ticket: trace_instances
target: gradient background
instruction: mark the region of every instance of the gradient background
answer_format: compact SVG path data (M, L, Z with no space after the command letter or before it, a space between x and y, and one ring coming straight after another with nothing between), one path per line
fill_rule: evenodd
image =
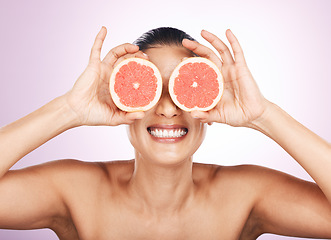
M230 28L236 34L242 45L249 66L263 94L270 100L276 103L309 128L330 142L331 136L330 118L331 95L331 68L330 64L331 44L331 1L327 0L248 0L209 0L125 1L99 0L87 1L1 0L0 5L0 110L0 126L5 125L29 113L58 96L68 91L87 64L91 46L97 33L103 24L108 28L108 35L103 46L103 57L112 47L125 42L132 42L144 32L156 27L171 26L185 30L199 41L205 43L200 36L200 29L206 29L225 39L225 29ZM215 123L208 131L205 142L195 155L195 162L213 163L226 165L247 164L257 164L280 170L310 181L308 174L282 149L274 142L258 132L243 128L234 128ZM133 150L126 136L125 126L117 127L82 127L65 132L28 155L12 168L20 168L56 159L71 158L89 161L123 159L133 158ZM0 239L57 239L56 235L49 230L18 231L0 230ZM264 235L258 239L288 239L284 237Z

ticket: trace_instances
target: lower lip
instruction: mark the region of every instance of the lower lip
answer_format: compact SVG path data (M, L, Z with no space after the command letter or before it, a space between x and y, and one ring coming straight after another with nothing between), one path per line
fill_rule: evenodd
M147 133L151 136L152 140L153 140L160 143L176 143L182 141L186 137L188 133L185 135L181 137L169 138L162 138L156 137L152 135L149 133Z

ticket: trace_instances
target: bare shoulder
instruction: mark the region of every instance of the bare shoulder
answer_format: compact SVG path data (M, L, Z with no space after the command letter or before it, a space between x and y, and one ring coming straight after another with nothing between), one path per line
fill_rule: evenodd
M277 234L286 235L295 233L300 237L315 236L319 238L325 238L325 236L330 236L330 226L331 208L325 196L316 183L300 179L296 177L280 171L260 166L248 165L243 165L230 167L213 165L209 166L200 165L198 168L202 168L205 173L205 179L209 179L210 185L215 196L222 201L227 203L234 204L232 209L241 208L247 215L240 239L251 239L251 236L255 237L267 232ZM305 232L302 230L304 225Z
M230 211L226 216L240 216L240 220L235 223L241 225L242 229L240 239L255 239L263 233L269 231L273 232L268 228L269 224L267 220L270 213L275 216L273 209L288 209L283 211L278 211L280 218L288 215L289 209L295 209L295 205L300 205L297 200L300 195L304 200L309 196L313 195L322 197L316 184L302 180L285 173L265 167L252 165L225 166L202 164L194 164L194 170L197 182L202 184L204 189L208 189L209 196L213 199L217 199L216 205L225 207L220 211L220 215L230 209ZM274 226L276 222L270 220L270 226ZM327 205L321 201L318 205Z
M76 178L87 178L91 180L96 178L105 177L107 173L104 168L102 162L87 162L79 160L71 159L64 159L62 160L58 160L49 162L39 165L28 168L26 169L28 170L31 168L31 171L42 172L48 177L53 178L53 180L60 181L62 180L65 181L69 179L72 180Z
M251 184L258 180L259 182L262 177L266 177L271 173L276 174L281 173L274 170L259 166L255 165L244 165L228 166L224 166L212 164L208 164L194 163L193 173L195 178L199 179L200 181L204 180L209 182L209 184L213 184L217 185L221 184L229 184L232 186L238 184L244 184L246 185Z
M133 167L133 161L120 161L98 162L88 162L79 160L71 159L64 159L66 160L61 160L49 162L32 168L36 169L32 171L36 171L43 172L43 175L52 180L58 186L64 191L67 189L70 193L72 189L87 191L95 189L95 185L98 185L99 190L104 184L108 188L111 183L117 182L117 178L124 177L126 176L125 173L130 173L130 171Z
M37 170L43 171L48 173L46 174L51 174L56 177L63 177L70 176L71 178L80 177L84 177L101 178L105 177L107 178L112 176L110 175L118 175L119 172L127 169L131 169L133 165L133 161L110 161L90 162L73 159L65 159L59 160L49 162L35 166L30 167L25 170L32 171L39 171Z
M228 201L240 201L240 199L245 199L246 209L253 208L254 205L259 196L263 194L263 185L267 183L266 179L271 178L271 175L275 175L282 174L267 168L254 165L223 166L210 164L205 164L195 163L193 169L193 178L197 186L209 191L210 195L218 199L220 198L225 199Z
M230 201L235 201L239 199L243 199L247 209L253 209L258 204L267 196L276 196L275 201L284 195L289 191L300 191L304 188L309 188L316 189L316 185L317 184L305 181L280 171L261 166L253 165L224 166L207 164L195 164L193 172L197 183L204 186L205 189L209 189L210 193L218 198L222 197L227 199Z
M96 178L107 175L105 171L104 171L101 163L96 163L84 162L79 160L69 159L60 160L52 161L37 165L27 167L22 169L14 170L9 171L6 175L7 178L11 177L25 180L33 179L36 181L40 182L40 184L56 186L59 185L62 189L64 186L60 184L69 181L75 182L74 179L84 178L88 176L90 180Z
M247 187L251 186L256 191L258 191L260 186L261 188L272 185L273 183L278 184L282 182L294 181L297 182L307 182L290 175L280 171L261 166L253 165L247 165L225 166L211 164L207 164L195 163L194 168L195 177L200 180L204 179L211 184L215 186L227 185L232 187L237 186L242 186Z

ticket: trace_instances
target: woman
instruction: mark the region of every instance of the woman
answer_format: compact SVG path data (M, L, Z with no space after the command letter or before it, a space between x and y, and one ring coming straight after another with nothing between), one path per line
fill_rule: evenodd
M97 36L92 48L88 66L68 93L55 99L38 110L19 120L2 128L0 134L0 228L15 229L51 228L62 239L255 239L263 233L272 233L293 236L324 238L331 238L331 176L331 145L297 122L281 109L262 96L247 66L239 43L231 31L227 30L226 35L233 51L233 57L226 45L212 33L202 30L201 35L219 52L220 58L210 49L200 44L181 31L169 28L156 29L146 34L136 42L140 46L129 44L123 44L111 50L101 62L100 57L101 48L106 35L104 26ZM192 156L203 141L207 124L214 122L256 129L274 140L300 163L318 184L310 183L276 171L256 166L243 166L227 167L192 163ZM130 161L89 163L73 160L62 160L14 171L8 171L22 157L55 136L71 128L86 125L105 125L114 126L128 123L129 138L135 149L135 159ZM221 70L225 80L225 89L221 102L209 112L184 112L174 105L167 90L168 79L175 66L183 59L197 54L212 60ZM127 113L119 110L112 102L108 89L108 80L115 64L123 59L132 56L148 59L156 65L161 73L165 87L160 100L155 107L145 112ZM181 135L168 141L151 134L151 128L161 131L179 130Z

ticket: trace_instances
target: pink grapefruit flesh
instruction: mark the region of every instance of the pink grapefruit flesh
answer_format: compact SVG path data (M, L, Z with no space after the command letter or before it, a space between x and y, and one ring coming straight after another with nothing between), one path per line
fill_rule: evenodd
M161 95L162 89L162 78L160 72L154 64L147 60L139 58L129 58L122 61L114 68L110 78L109 86L111 95L114 103L120 109L127 112L144 111L148 110L154 106L158 101Z
M215 107L220 100L223 92L223 77L218 67L208 59L199 57L192 57L184 60L175 68L169 80L169 93L174 103L183 110L188 112L196 110L203 111L207 111Z

